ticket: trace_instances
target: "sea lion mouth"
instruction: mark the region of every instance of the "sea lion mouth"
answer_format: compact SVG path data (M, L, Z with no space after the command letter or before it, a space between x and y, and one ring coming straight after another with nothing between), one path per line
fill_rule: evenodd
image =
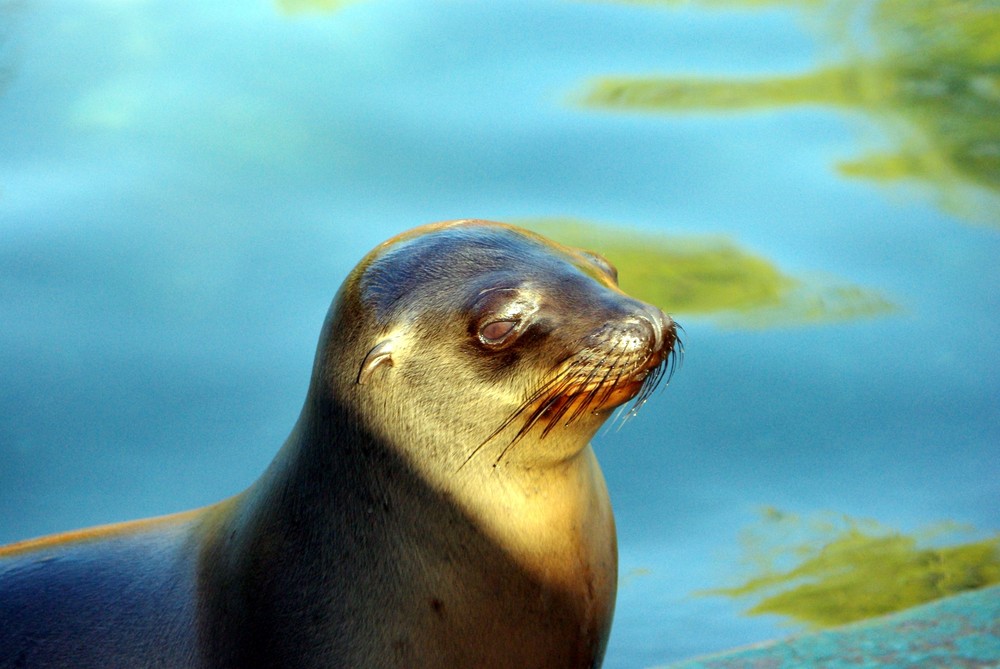
M674 322L658 310L652 310L649 316L620 323L608 324L586 338L580 350L558 363L547 376L547 380L532 392L466 459L466 463L487 443L520 419L524 421L509 443L503 449L493 465L497 465L510 449L536 426L540 426L542 439L559 426L569 426L586 414L599 415L634 400L634 404L623 417L623 422L636 414L662 382L668 382L676 369L683 352L683 346L677 335Z
M658 362L651 362L644 368L630 374L609 379L603 378L599 381L584 380L577 384L572 382L563 390L549 398L555 401L545 410L552 413L555 419L561 411L564 415L570 411L568 406L564 408L558 405L562 402L569 404L579 403L577 409L571 414L571 418L588 411L595 413L617 407L636 397L645 389L644 397L636 403L643 402L658 385L664 372L664 367ZM551 429L551 423L545 429Z
M664 379L668 380L676 367L677 357L674 353L675 334L671 334L669 348L659 344L650 350L650 346L638 346L626 339L614 350L586 350L564 362L561 370L552 377L556 383L546 384L547 389L528 408L534 409L522 429L526 431L536 423L543 423L542 438L560 424L568 426L586 413L597 414L608 411L635 399L635 403L626 415L626 419L636 414Z

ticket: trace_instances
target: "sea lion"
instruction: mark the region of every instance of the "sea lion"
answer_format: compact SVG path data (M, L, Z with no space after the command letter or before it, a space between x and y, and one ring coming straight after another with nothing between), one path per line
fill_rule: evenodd
M616 407L634 398L642 403L674 359L675 324L659 310L622 294L612 266L599 256L557 244L513 226L481 221L456 221L417 228L379 245L351 272L334 299L321 334L306 402L289 438L262 477L243 493L205 509L23 542L0 549L0 667L148 667L218 669L353 667L596 667L602 660L613 613L617 564L615 529L606 488L588 440Z

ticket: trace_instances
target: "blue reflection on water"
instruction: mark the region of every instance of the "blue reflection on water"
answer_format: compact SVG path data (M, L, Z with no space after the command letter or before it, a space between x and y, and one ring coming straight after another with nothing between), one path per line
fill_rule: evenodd
M737 533L763 504L803 512L828 508L910 529L945 517L997 531L1000 360L996 357L1000 234L963 225L919 198L837 178L829 165L854 151L858 134L875 132L861 120L821 109L659 118L582 111L564 103L585 77L606 73L657 72L768 73L814 66L817 48L787 13L660 12L592 3L360 3L336 14L283 17L267 5L90 1L26 7L11 15L4 60L16 75L0 99L0 500L0 542L92 524L175 511L215 501L248 485L271 458L298 414L322 317L344 274L375 243L412 225L445 218L568 215L672 232L726 232L791 272L825 271L884 291L905 308L899 315L871 322L750 332L727 330L684 316L688 354L673 383L620 431L604 434L597 443L619 521L623 582L606 666L635 668L783 634L774 620L740 618L734 603L689 595L731 578Z

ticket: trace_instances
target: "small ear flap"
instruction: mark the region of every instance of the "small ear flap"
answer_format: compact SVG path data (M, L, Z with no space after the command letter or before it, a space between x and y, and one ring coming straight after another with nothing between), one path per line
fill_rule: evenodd
M357 379L358 385L363 385L369 380L376 369L383 365L393 366L392 352L394 343L394 339L387 339L380 342L369 351L361 365Z

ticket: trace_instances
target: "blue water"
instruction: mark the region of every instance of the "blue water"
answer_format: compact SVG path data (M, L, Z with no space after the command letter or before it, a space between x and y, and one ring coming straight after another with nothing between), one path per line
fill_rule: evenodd
M680 313L688 355L674 381L621 430L601 435L596 444L609 484L619 526L622 582L606 667L642 667L786 634L780 620L742 617L740 604L690 593L728 583L739 557L738 534L765 504L803 514L829 509L911 531L943 518L969 524L986 533L1000 531L1000 355L1000 233L943 211L925 189L843 180L832 162L856 156L880 128L861 114L814 107L743 114L631 115L586 110L566 103L592 75L667 73L740 75L799 71L820 65L825 50L790 11L725 12L577 2L357 2L335 13L282 14L268 2L54 0L0 5L0 68L9 72L0 104L0 543L65 529L175 511L213 502L246 487L268 463L298 415L322 318L344 275L370 247L405 228L445 218L569 216L670 233L728 235L793 274L825 273L881 291L902 308L894 316L828 325L741 331Z

